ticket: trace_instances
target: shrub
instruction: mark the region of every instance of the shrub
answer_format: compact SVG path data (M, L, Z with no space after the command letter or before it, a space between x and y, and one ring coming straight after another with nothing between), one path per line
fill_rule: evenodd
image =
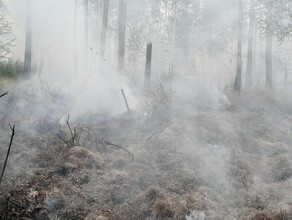
M0 78L17 78L21 76L23 68L23 63L22 63L19 61L2 61L4 62L0 62Z

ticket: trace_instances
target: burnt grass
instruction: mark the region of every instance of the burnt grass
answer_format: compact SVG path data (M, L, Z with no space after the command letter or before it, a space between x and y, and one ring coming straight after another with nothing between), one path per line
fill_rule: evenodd
M157 114L147 118L139 118L134 112L130 115L126 114L92 123L95 116L89 116L81 122L75 121L70 124L72 130L76 128L77 135L73 145L65 143L56 134L62 137L66 142L71 142L71 134L66 124L61 125L58 119L47 116L31 119L4 115L1 120L1 155L0 162L4 160L9 138L9 130L6 125L9 119L14 120L17 128L18 123L22 125L17 131L3 181L0 187L0 219L97 219L101 220L156 219L186 219L187 215L196 211L204 212L205 219L248 219L261 220L292 219L292 209L291 192L292 172L291 161L292 117L289 108L268 97L258 94L258 98L246 93L238 102L238 97L230 97L232 104L230 108L223 110L208 110L186 117L184 115L170 114L162 119ZM221 178L221 170L219 164L225 157L224 174L226 185L216 182L216 175ZM210 159L204 159L205 154Z

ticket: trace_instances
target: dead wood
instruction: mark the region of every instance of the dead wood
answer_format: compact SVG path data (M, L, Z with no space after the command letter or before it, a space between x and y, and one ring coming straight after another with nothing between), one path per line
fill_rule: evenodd
M128 150L118 145L112 143L108 141L105 141L100 134L99 134L94 130L92 128L86 127L84 127L90 131L95 135L96 135L102 144L103 148L105 145L112 146L113 146L122 150L123 150L129 154L130 154L132 161L134 161L134 155ZM80 129L83 131L87 132L89 132L83 129Z
M12 130L12 133L8 149L4 164L2 170L0 178L0 186L2 181L4 174L4 173L7 163L11 148L13 140L15 133L15 125L11 126L12 125L9 125L11 130Z
M130 114L131 111L128 104L125 94L123 89L121 89L122 94L127 108L127 110Z
M1 99L2 97L8 95L8 92L5 93L1 95L0 96Z
M17 206L22 209L25 209L25 207L21 205L17 202L13 200L9 197L5 195L2 191L0 191L3 196L7 202L8 203L10 203Z
M118 145L111 143L107 141L103 142L108 145L113 146L117 148L121 149L125 151L131 155L132 161L134 161L134 155L128 150Z
M64 139L61 135L57 134L56 135L67 145L69 146L67 147L74 147L75 145L75 141L77 137L78 132L77 134L78 127L74 127L73 130L70 125L70 115L69 113L67 119L66 123L68 127L71 137L71 139L67 141L67 140Z

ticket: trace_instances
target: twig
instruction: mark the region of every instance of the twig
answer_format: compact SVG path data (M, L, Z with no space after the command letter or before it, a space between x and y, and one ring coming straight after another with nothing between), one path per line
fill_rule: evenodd
M125 151L131 155L132 161L134 161L134 155L128 150L118 145L111 143L107 141L103 142L108 145L113 146L117 148L121 149Z
M67 119L66 123L70 132L71 137L71 141L67 141L58 134L56 134L60 139L70 147L74 147L75 145L75 140L77 136L77 127L74 127L72 131L72 129L70 125L70 115L69 113Z
M19 207L20 208L24 209L26 208L16 202L11 200L10 198L5 195L2 191L0 191L2 195L3 195L7 202L8 202Z
M58 123L64 115L68 113L68 111L66 111L66 113L65 111L57 121Z
M121 149L125 151L129 154L131 155L132 161L134 161L134 155L128 150L118 145L111 143L108 141L104 141L100 134L99 134L91 128L89 127L84 127L93 133L98 137L101 142L104 148L105 143L107 145L113 146L117 148ZM80 130L84 131L86 130L82 129Z
M0 96L1 99L2 97L7 95L9 93L7 92L5 93L1 95Z
M58 134L56 134L62 141L70 147L71 147L71 144L70 144L65 140Z
M130 114L131 111L128 104L125 94L123 89L121 89L122 94L127 108L127 109Z
M96 135L100 141L103 147L104 147L105 143L103 139L100 134L99 135L96 131L89 127L84 127Z
M144 148L148 143L151 139L152 139L155 134L152 134L146 141L143 146Z
M78 181L73 178L72 177L72 181L76 184L78 188L82 189L82 187L79 183Z
M75 146L74 143L76 136L76 130L74 127L74 134L71 128L69 120L70 120L70 115L69 113L67 119L66 123L69 129L71 135L72 141L71 139L72 143L71 141L72 146Z
M7 163L11 148L13 140L15 133L15 125L13 125L13 128L9 123L10 128L12 131L12 133L8 149L4 164L2 170L0 178L0 186L3 178L4 173Z

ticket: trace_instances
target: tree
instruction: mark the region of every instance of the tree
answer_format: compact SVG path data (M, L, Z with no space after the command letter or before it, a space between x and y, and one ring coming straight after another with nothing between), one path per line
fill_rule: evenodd
M7 59L7 54L8 56L11 52L11 47L13 47L13 43L15 40L15 38L13 36L12 24L6 19L6 12L5 10L6 8L2 1L0 1L0 60Z
M78 63L77 54L77 12L78 4L78 0L75 0L74 3L74 25L73 23L74 27L74 37L73 35L74 40L73 44L74 50L74 66L75 78L77 75L77 70L78 72L77 67L78 69L77 61Z
M30 74L31 74L31 70L32 54L32 38L31 19L31 2L32 1L28 0L26 2L26 28L25 47L25 52L24 65L24 69L23 74L26 76Z
M292 35L292 15L291 6L290 0L281 0L277 1L271 0L258 0L259 5L262 10L262 15L260 20L259 18L259 25L261 32L265 34L266 44L265 62L266 72L266 84L265 82L266 88L273 89L273 56L272 58L273 50L273 37L275 36L281 42L283 42L285 38Z
M124 68L125 50L125 42L126 32L127 14L127 0L119 0L119 9L118 28L118 55L117 70L119 73L123 72Z
M100 65L102 65L104 58L106 43L107 28L108 22L108 18L109 4L109 0L104 0L103 11L103 18L101 34L100 47Z
M250 1L249 18L249 24L248 43L248 52L247 61L246 80L246 86L247 88L251 88L252 80L252 75L253 57L253 50L254 36L255 18L255 4L254 0L252 0Z
M238 0L238 20L237 41L237 61L236 72L236 76L234 84L234 90L239 91L241 90L241 86L242 68L242 36L243 18L243 9L242 0Z
M88 0L84 0L84 58L85 72L89 71L88 70L88 38L89 40L88 36L89 32L88 31L88 17L89 19L88 8L89 10Z
M270 89L272 89L273 85L272 78L272 28L271 30L272 24L271 26L272 17L270 5L268 3L266 10L266 53L265 57L266 73L266 87Z

